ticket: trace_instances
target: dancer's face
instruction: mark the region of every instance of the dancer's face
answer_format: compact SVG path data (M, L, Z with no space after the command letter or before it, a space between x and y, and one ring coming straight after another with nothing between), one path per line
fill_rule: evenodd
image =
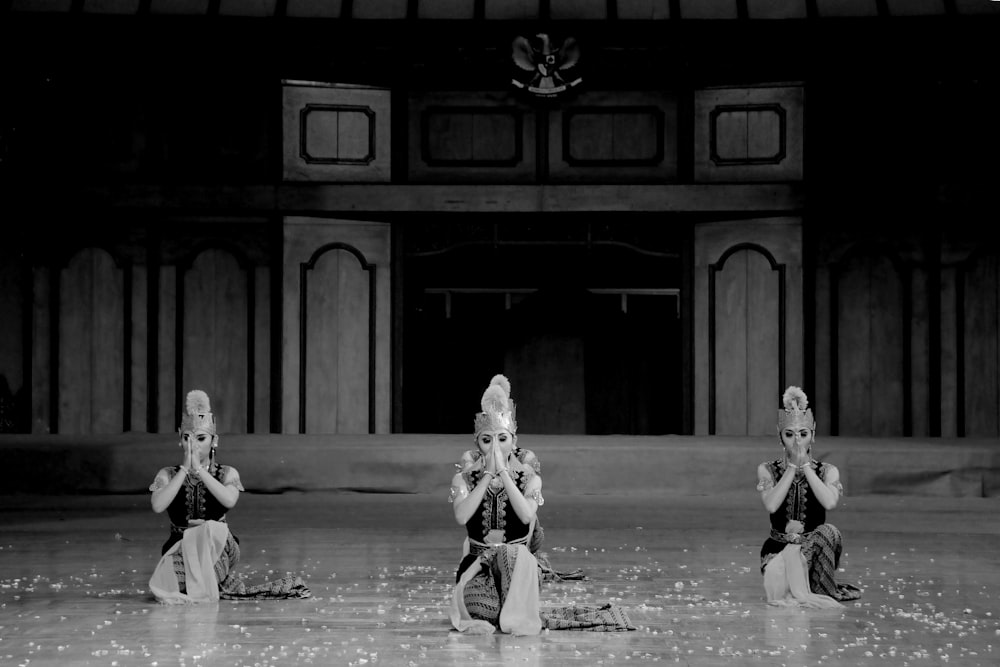
M809 453L814 439L814 430L804 427L797 427L793 428L789 427L781 430L780 434L783 445L787 454L791 457L797 454L802 455Z
M516 437L510 432L504 429L492 431L482 431L477 436L477 444L482 454L486 455L490 454L494 446L498 447L505 458L509 456L515 445L516 441Z
M194 454L201 460L207 460L217 437L206 431L198 429L196 430L186 430L181 433L181 446L190 445Z

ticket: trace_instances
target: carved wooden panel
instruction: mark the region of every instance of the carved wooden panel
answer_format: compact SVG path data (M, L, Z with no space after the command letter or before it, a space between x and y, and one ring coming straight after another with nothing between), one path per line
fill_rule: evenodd
M388 90L368 87L296 82L285 82L283 89L283 157L285 179L303 181L389 182L391 176L390 159L390 96Z
M961 264L958 271L958 316L957 327L959 334L957 355L959 380L957 401L958 419L958 435L976 437L997 437L1000 433L1000 356L1000 343L997 324L1000 313L998 302L1000 295L1000 257L993 253L977 254Z
M422 94L410 100L409 179L415 182L453 182L457 181L532 182L535 178L535 129L534 112L509 93L494 93L435 92Z
M166 235L157 251L156 274L152 277L141 276L145 290L156 290L143 309L143 317L155 317L155 332L145 333L145 321L136 325L148 347L141 369L149 381L140 383L150 400L139 429L149 422L149 430L167 433L177 431L187 391L198 388L205 390L211 398L220 432L237 433L269 432L272 426L272 386L277 389L272 351L271 290L272 273L270 265L272 249L263 247L269 240L261 230L244 222L237 227L226 229L224 221L199 220L189 228L185 223L194 221L177 220L175 235ZM212 221L220 226L212 230Z
M374 268L354 247L337 245L319 251L301 270L304 308L300 318L305 330L303 341L304 405L304 433L369 433L369 390L374 379L369 377L370 337L373 321Z
M274 15L277 0L219 0L219 15L247 16L261 17Z
M422 112L421 125L421 155L423 162L430 166L511 167L517 166L523 159L523 128L524 115L521 110L511 108L501 109L485 107L429 107Z
M774 433L776 397L784 380L785 339L785 268L763 247L751 244L732 246L709 270L709 374L709 433L724 435L768 435Z
M820 17L845 17L868 16L878 16L877 0L816 0L817 11Z
M994 2L981 2L977 0L955 0L955 7L960 15L1000 14L1000 3Z
M424 19L470 19L474 18L476 3L465 0L421 0L418 5L418 17Z
M74 0L11 0L10 6L11 10L34 11L70 11Z
M384 433L389 431L391 415L390 390L390 312L389 227L385 224L303 218L286 218L283 295L283 364L282 432L297 433Z
M342 0L287 0L286 16L291 17L308 17L339 18L341 14Z
M800 180L803 174L802 153L803 89L799 86L750 88L725 88L697 91L695 97L695 178L699 181L727 181L731 182Z
M352 17L360 19L406 19L408 0L364 0L360 2L353 2L352 7Z
M689 19L734 19L738 17L736 0L680 0L680 13L682 18Z
M612 108L595 106L569 109L564 112L562 125L563 135L563 161L572 166L656 166L663 160L664 114L659 108L651 106L621 107Z
M588 92L580 95L549 114L549 179L553 182L669 182L677 176L677 100L669 93Z
M326 164L335 165L368 165L375 159L374 111L366 106L343 104L319 104L307 103L300 111L300 136L299 155L307 164L314 165Z
M608 15L608 0L549 0L551 19L556 20L591 19L606 19Z
M177 383L179 360L177 341L178 271L176 265L163 265L159 273L159 288L157 298L156 368L155 372L156 384L156 432L167 433L175 432L180 422L178 398L185 389Z
M58 337L57 368L57 404L52 425L62 434L120 433L126 425L126 412L131 406L131 396L125 396L127 367L126 338L129 321L126 317L126 291L129 285L128 268L119 266L113 257L102 249L88 248L73 256L60 273L58 291L57 331L52 334Z
M945 14L945 9L944 5L946 0L886 0L890 16L903 16L924 15Z
M153 14L205 14L208 8L209 0L150 0L149 11Z
M223 433L252 433L252 426L248 427L248 403L252 389L248 387L253 371L253 362L250 355L253 343L251 308L254 298L253 268L226 248L210 248L196 254L189 266L181 265L179 274L178 343L180 358L176 400L181 400L190 389L204 389L212 401L219 431Z
M30 285L25 258L0 250L0 311L5 314L0 330L0 401L7 400L12 401L0 403L0 432L10 432L23 431L26 426L27 416L17 409L12 400L14 395L27 393L25 372L25 356L30 348L25 332L28 315L24 304ZM9 396L4 394L4 384L9 392Z
M539 16L539 4L541 0L484 0L485 4L485 18L490 19L516 20L537 19Z
M252 354L254 355L252 384L247 385L253 388L253 396L248 399L248 407L252 414L252 420L247 424L253 426L253 432L266 433L272 431L272 389L274 397L280 396L279 387L272 384L272 309L271 268L266 266L255 267L256 276L254 280L256 299L256 303L253 309L251 328L254 344Z
M670 0L618 0L617 7L618 19L642 19L653 20L666 19L670 18Z
M875 437L911 435L910 351L911 347L910 294L910 272L900 261L874 248L858 248L831 267L830 287L831 299L831 403L830 410L831 434Z
M132 14L137 13L141 0L85 0L83 10L85 12L123 14Z
M787 126L784 109L778 104L764 104L742 105L719 105L709 113L711 161L717 165L779 164L786 157L786 142Z
M149 313L151 306L149 295L149 270L147 264L133 265L131 294L125 297L130 300L131 314L131 335L126 344L131 347L131 359L130 368L125 371L131 378L131 390L126 398L131 401L131 412L128 429L138 432L154 431L156 422L150 418L151 410L150 402L151 398L149 378L150 357L153 352L150 348Z
M807 3L803 0L747 0L748 16L752 19L782 19L793 18L802 19L807 18Z

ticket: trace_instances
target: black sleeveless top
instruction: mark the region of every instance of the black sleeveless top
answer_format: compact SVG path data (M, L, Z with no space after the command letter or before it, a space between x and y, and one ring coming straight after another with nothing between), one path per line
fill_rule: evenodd
M484 543L486 535L495 529L503 532L503 541L507 543L527 536L530 525L522 522L514 509L510 506L508 494L503 486L496 487L491 484L488 488L479 507L466 524L469 539ZM515 448L514 456L531 470L511 471L512 479L519 490L523 493L531 477L540 472L540 465L530 450ZM470 489L475 487L484 475L483 471L473 470L463 474L466 484ZM456 582L465 570L477 559L475 553L469 553L461 560L456 576ZM476 450L470 453L473 461L481 457L480 451Z
M815 496L804 474L797 474L794 478L783 503L769 516L771 531L784 534L788 523L794 520L803 524L803 533L809 533L826 522L826 510ZM778 459L765 464L775 484L784 474L787 465L783 459ZM780 552L784 549L786 543L769 537L763 545L761 555ZM825 482L827 470L827 465L817 461L816 473L819 478Z
M206 520L225 521L227 508L220 503L199 478L186 475L183 485L166 510L172 524L170 536L163 546L161 555L183 537L183 529L188 527L190 520ZM223 484L230 467L212 463L211 468L211 475ZM171 478L180 472L180 467L176 466L172 468Z
M798 521L804 525L803 532L810 532L820 525L826 522L826 510L816 498L804 474L798 474L794 477L784 502L770 517L771 528L783 534L789 521ZM766 465L775 483L784 475L786 465L783 459L768 462ZM825 482L826 465L817 461L816 473L819 478Z
M467 533L470 539L484 542L488 533L494 530L499 530L503 532L505 543L527 536L529 525L522 522L515 511L509 507L509 497L503 485L497 487L490 483L478 510L466 524ZM526 471L521 470L513 472L512 478L519 490L524 493L529 477ZM483 476L483 471L473 471L467 474L470 488L474 488L480 481Z

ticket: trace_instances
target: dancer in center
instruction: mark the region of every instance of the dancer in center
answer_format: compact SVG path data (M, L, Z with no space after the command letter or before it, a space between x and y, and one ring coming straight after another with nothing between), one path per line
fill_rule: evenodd
M482 633L502 632L518 635L537 635L542 628L609 631L635 630L624 610L614 605L569 607L542 611L540 607L540 565L533 552L537 551L539 541L534 539L539 508L543 505L542 480L534 454L517 447L515 406L510 397L510 383L504 375L495 375L482 397L481 411L475 418L475 449L465 454L452 481L450 498L456 521L466 527L467 535L449 610L453 627L461 632Z
M835 580L842 549L841 533L837 527L826 520L826 513L835 509L843 492L838 469L832 464L812 459L812 445L815 440L815 420L806 395L799 387L791 386L782 395L783 408L778 410L778 432L783 452L782 458L759 464L757 489L770 516L770 535L761 548L761 567L768 604L775 606L801 606L817 608L839 608L843 602L859 598L862 592L858 587Z

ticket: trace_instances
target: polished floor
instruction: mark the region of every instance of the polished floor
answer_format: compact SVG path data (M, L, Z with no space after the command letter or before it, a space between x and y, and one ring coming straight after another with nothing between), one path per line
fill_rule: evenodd
M146 585L167 533L166 516L151 513L146 495L0 496L0 665L183 665L344 665L359 666L522 665L526 666L671 664L692 665L999 665L1000 657L1000 498L940 498L890 495L848 497L830 518L843 532L846 547L839 578L865 588L861 599L838 611L769 608L763 600L757 553L766 531L766 516L751 488L713 495L549 496L540 514L546 533L546 551L556 569L583 568L589 580L544 584L542 606L613 601L626 607L637 630L623 633L545 632L538 637L465 636L451 631L443 609L457 565L462 534L443 495L315 492L243 495L229 521L244 545L240 570L252 579L302 573L315 595L308 600L237 602L181 607L160 606L150 597Z

